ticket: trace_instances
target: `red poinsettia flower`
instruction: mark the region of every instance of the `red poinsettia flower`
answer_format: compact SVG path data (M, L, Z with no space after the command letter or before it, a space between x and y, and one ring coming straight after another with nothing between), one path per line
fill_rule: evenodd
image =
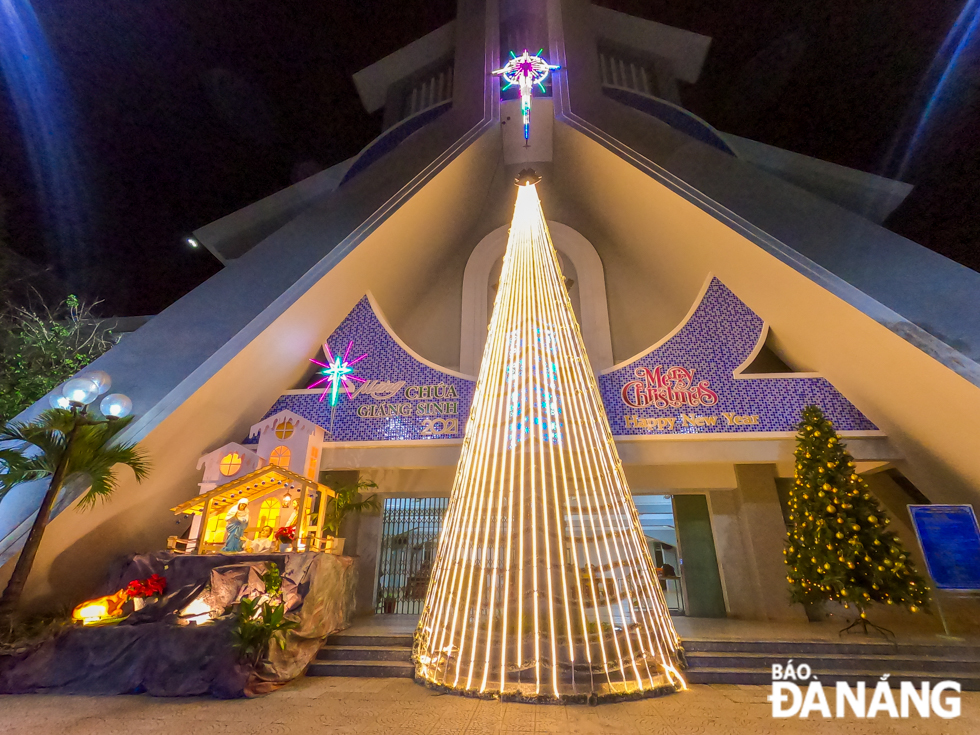
M126 594L131 598L146 598L161 595L166 591L166 578L158 574L154 574L144 580L132 580L126 588Z
M296 536L296 529L293 525L288 527L281 527L276 531L275 536L281 543L290 543L294 541Z

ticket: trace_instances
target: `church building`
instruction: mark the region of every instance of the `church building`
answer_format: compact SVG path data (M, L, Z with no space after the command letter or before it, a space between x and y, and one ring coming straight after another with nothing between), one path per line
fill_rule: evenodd
M323 529L316 508L341 485L374 482L380 509L350 518L341 529L343 553L356 557L358 613L420 615L480 373L517 195L514 178L530 167L542 178L536 188L609 425L671 615L804 623L803 607L790 604L783 555L797 428L803 408L817 404L830 419L921 570L925 571L907 504L980 502L980 469L972 426L980 408L980 275L880 226L912 187L719 131L684 108L680 91L698 82L712 39L575 0L459 0L456 20L353 75L364 109L383 115L382 133L352 158L195 231L193 236L222 262L224 268L93 363L133 400L134 419L123 438L142 443L155 467L141 486L125 470L112 501L80 513L71 508L84 487L70 488L45 536L25 598L38 608L86 598L118 557L175 545L193 550L220 547L223 525L207 521L212 498L220 516L239 496L220 490L268 481L292 494L301 527ZM8 577L45 487L18 486L0 505L0 583ZM552 67L545 81L533 89L527 123L520 91L494 73L525 52ZM254 493L246 543L285 524L284 508ZM30 419L47 406L47 398L19 418Z

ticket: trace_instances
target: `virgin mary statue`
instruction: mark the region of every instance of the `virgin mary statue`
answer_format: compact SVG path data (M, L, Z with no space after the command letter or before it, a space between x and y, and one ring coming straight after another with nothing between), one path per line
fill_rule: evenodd
M249 523L249 517L248 504L244 501L240 501L237 505L230 508L226 516L226 527L225 542L221 550L223 552L240 552L244 550L244 541L242 537Z

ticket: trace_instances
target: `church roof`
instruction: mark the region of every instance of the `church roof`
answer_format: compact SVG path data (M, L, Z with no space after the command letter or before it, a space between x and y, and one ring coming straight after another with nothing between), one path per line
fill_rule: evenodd
M313 489L332 497L336 494L328 487L281 467L271 465L267 465L237 479L220 486L205 494L199 495L171 509L176 514L201 515L210 501L212 511L219 511L243 500L251 500L279 490L292 490Z

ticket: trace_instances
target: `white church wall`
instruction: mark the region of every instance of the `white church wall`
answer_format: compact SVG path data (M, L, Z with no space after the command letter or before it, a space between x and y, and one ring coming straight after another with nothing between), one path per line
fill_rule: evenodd
M453 370L460 369L460 344L459 340L460 320L459 297L465 260L459 248L455 248L415 285L411 298L402 300L396 313L389 320L392 328L400 338L422 357L440 366ZM388 318L387 308L382 305Z
M499 141L494 130L456 158L315 283L303 284L292 294L292 302L269 325L239 345L202 385L173 402L141 441L158 468L139 486L125 470L112 501L80 514L69 509L52 520L25 595L27 604L42 605L82 598L100 583L110 562L120 554L163 548L167 537L181 530L170 509L197 493L200 474L196 467L201 454L234 438L246 436L251 425L271 406L282 391L293 386L305 374L310 358L366 291L374 293L387 314L399 315L413 305L417 283L423 283L432 269L460 239L467 225L466 213L479 193L469 183L489 175L490 151L499 151ZM11 573L11 562L0 569L0 583Z
M591 210L617 251L602 254L608 280L621 279L609 294L614 350L633 354L667 332L686 313L708 272L713 272L769 324L792 363L820 371L884 431L906 459L902 471L935 502L977 502L980 498L980 473L970 432L965 431L980 410L980 390L909 342L733 229L721 216L713 216L566 124L558 123L555 128L556 180L566 183L564 193L581 207ZM885 311L869 298L867 308ZM589 171L589 176L576 176L577 171Z

